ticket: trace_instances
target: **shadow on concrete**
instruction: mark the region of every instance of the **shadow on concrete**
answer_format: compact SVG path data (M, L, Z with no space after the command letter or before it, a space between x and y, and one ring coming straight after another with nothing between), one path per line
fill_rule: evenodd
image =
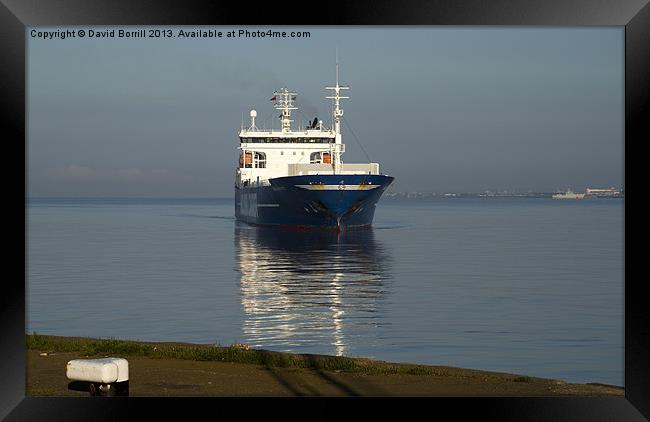
M90 389L94 388L93 384L89 382L81 381L73 381L68 384L68 389L74 391L78 391L87 393L91 393L93 391Z
M84 381L73 381L68 384L68 389L72 391L78 391L88 393L92 396L129 396L129 381L120 382L108 384L102 384Z
M262 363L267 371L285 388L294 395L299 396L319 396L324 395L316 389L304 383L297 383L272 364L271 353L265 351L261 353ZM322 379L327 384L333 386L346 396L362 396L364 394L351 386L341 381L341 380L325 371L319 361L319 357L315 355L304 355L308 363L307 367L302 369L311 371Z
M343 382L328 374L323 370L321 369L316 356L312 355L306 355L310 367L323 379L328 383L333 385L344 393L349 396L361 396L362 394Z
M262 363L272 376L284 387L288 390L294 395L299 396L305 396L305 394L285 376L283 375L272 366L270 356L272 355L266 351L260 351L262 358ZM307 387L311 395L319 395L317 391Z

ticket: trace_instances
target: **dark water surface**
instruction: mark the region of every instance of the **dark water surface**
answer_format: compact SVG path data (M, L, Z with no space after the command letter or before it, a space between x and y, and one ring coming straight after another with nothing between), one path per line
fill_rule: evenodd
M459 198L398 200L383 198L378 205L373 229L335 234L255 228L235 222L233 200L149 199L30 199L28 207L27 317L28 332L59 335L228 344L239 342L270 350L369 357L383 360L455 366L562 379L623 385L623 199L565 201L537 198Z

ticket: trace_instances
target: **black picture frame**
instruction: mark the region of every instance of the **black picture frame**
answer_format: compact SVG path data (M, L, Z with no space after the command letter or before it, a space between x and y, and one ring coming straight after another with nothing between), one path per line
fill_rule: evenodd
M52 25L299 25L459 25L560 26L625 26L625 246L628 251L630 219L631 180L635 178L630 160L643 142L650 139L648 116L650 93L650 7L647 0L616 0L595 2L590 0L484 0L382 1L326 4L269 2L250 4L246 2L182 2L137 0L0 0L0 79L4 145L12 147L10 154L5 153L5 180L11 180L10 200L5 203L15 221L5 221L17 238L25 240L26 210L17 204L26 200L27 182L18 183L19 175L27 175L25 111L26 27ZM450 414L455 420L469 416L499 420L642 420L650 418L650 331L641 275L625 277L625 397L428 398L406 403L404 399L340 399L332 405L316 399L206 398L120 398L104 399L25 397L25 317L26 267L26 249L6 241L9 268L21 268L16 275L5 276L0 295L0 392L0 416L9 420L109 420L126 418L136 410L145 411L148 420L180 411L191 418L201 417L197 412L204 410L211 417L226 417L226 408L246 417L270 417L278 411L280 416L302 416L295 404L308 402L311 412L323 416L341 416L341 405L354 404L367 410L382 411L406 406L407 410L424 410L429 416ZM624 262L626 274L633 274L627 256Z

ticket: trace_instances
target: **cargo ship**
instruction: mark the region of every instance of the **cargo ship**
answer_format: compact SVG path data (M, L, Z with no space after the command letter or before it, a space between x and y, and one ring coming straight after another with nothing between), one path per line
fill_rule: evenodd
M618 198L624 196L621 190L614 187L608 188L586 188L586 197L607 198Z
M276 130L259 129L256 125L257 110L250 110L250 126L239 131L239 161L235 177L235 214L238 221L261 226L285 226L297 228L320 228L333 229L370 227L372 223L377 203L394 178L380 173L379 163L343 163L342 156L345 150L341 135L342 112L340 100L349 98L340 94L350 87L339 85L338 68L337 62L335 86L325 88L331 91L332 109L331 124L327 125L317 118L302 127L292 128L292 113L296 108L297 93L289 91L286 87L274 92L271 99L276 110L280 112L280 127Z

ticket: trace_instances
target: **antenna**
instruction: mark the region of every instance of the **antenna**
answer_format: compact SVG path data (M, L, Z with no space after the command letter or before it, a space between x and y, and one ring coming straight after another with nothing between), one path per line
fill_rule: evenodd
M350 87L339 85L339 74L338 51L338 47L336 50L336 85L333 87L324 87L326 89L335 91L333 96L327 96L328 99L333 99L333 117L335 133L335 142L332 146L333 150L333 158L332 166L333 164L335 174L339 172L341 160L340 158L341 154L344 150L341 140L340 122L343 115L343 111L340 107L340 99L348 99L349 97L340 95L340 90L346 90Z
M334 110L333 114L334 120L335 132L340 135L340 119L343 114L343 111L340 107L340 99L349 99L350 97L340 95L340 90L346 90L351 89L347 86L339 86L339 74L338 55L337 53L336 74L336 85L333 87L325 87L325 89L331 90L335 91L333 96L327 96L326 98L334 100Z
M295 110L298 108L295 107L293 102L295 101L297 93L293 92L289 92L286 87L276 92L275 90L273 100L275 101L274 106L277 110L283 111L280 117L282 124L282 131L287 132L291 131L291 122L294 121L290 119L291 115L291 110Z
M336 55L335 59L336 67L336 84L338 87L339 81L339 70L338 51L338 47L337 45L335 55Z

